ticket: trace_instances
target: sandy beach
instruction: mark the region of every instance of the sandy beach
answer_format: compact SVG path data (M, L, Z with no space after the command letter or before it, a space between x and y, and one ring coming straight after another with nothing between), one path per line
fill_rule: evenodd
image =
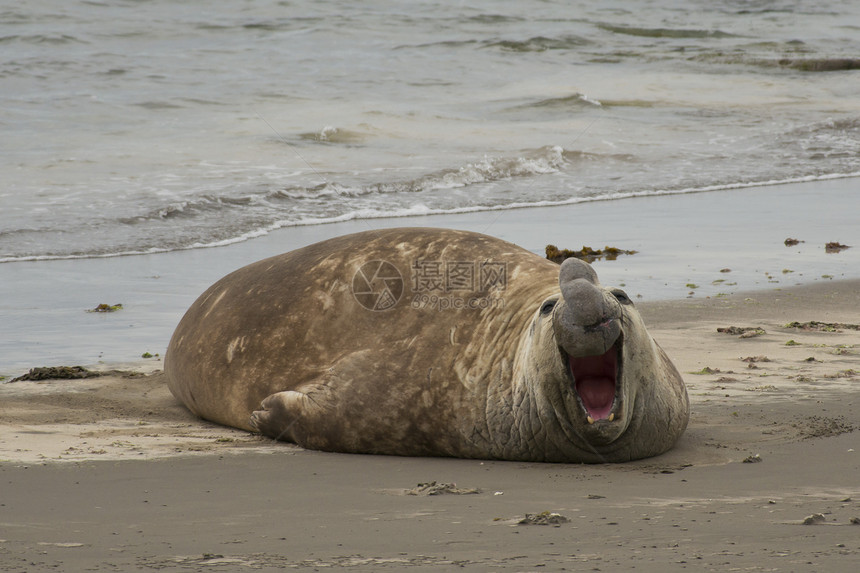
M493 461L362 456L308 451L195 419L170 396L155 362L148 361L100 378L0 384L0 571L252 571L343 569L354 571L443 571L469 567L489 571L669 570L854 571L860 566L860 450L855 429L860 425L860 281L836 281L799 287L774 288L722 297L640 303L648 327L684 375L692 401L692 423L676 448L660 457L619 465L528 464ZM455 484L460 493L427 494L418 484ZM521 519L558 513L560 523L520 524ZM732 326L764 331L748 337L717 331ZM836 326L785 326L813 321Z
M398 572L718 571L855 573L860 571L860 214L860 2L420 2L9 2L0 21L0 127L0 573L317 571ZM164 354L184 315L215 281L255 262L349 234L323 266L298 256L278 274L252 267L246 280L209 298L212 306L184 321L166 363L172 377L203 381L186 392L187 403L236 410L229 395L201 387L219 380L278 385L315 380L374 380L379 387L328 403L311 395L303 403L342 422L376 449L381 435L398 445L398 423L383 427L377 421L402 406L411 440L425 444L479 408L490 413L461 433L473 445L488 436L502 448L564 449L563 435L611 431L632 412L660 411L663 395L626 392L647 375L649 347L635 320L614 322L587 302L594 289L575 290L546 322L556 272L518 264L528 253L434 242L426 251L377 231L393 227L453 229L489 235L543 258L550 249L618 253L591 262L599 280L623 305L632 302L687 384L691 408L689 425L674 448L660 456L621 464L564 464L324 453L202 420L185 408L168 390ZM581 428L557 415L560 392L550 387L547 400L497 389L515 371L523 381L546 380L557 342L587 416ZM637 416L658 443L679 418ZM353 302L380 312L408 302L427 313L364 314ZM509 403L519 416L510 432L493 431ZM461 395L447 377L452 370L467 389L491 384L494 391ZM531 299L542 301L530 328L517 331ZM401 281L380 263L396 249ZM621 357L604 348L621 323ZM514 308L510 314L462 316L477 308ZM408 393L417 376L439 386ZM432 307L456 317L436 323Z
M228 247L118 258L0 264L0 308L5 320L0 339L0 463L0 571L253 571L346 569L352 571L442 571L467 568L490 571L672 570L855 571L860 567L860 463L856 428L860 426L860 289L854 179L743 190L486 213L365 221L286 229ZM196 419L170 396L159 369L170 334L187 307L212 281L251 261L369 226L444 226L488 233L541 253L548 242L566 248L614 246L639 253L594 264L603 284L623 286L634 299L651 332L685 377L692 404L692 421L677 447L663 456L621 465L565 465L325 454L302 449ZM91 379L7 382L32 367L80 364L109 374ZM119 313L86 313L99 303L124 303ZM835 240L853 247L830 255L823 246ZM753 329L754 336L717 332L732 327ZM518 524L528 515L561 523ZM418 485L436 482L428 491L478 491L432 495ZM782 242L790 236L805 242L789 247ZM786 326L814 321L832 326ZM835 203L818 200L824 191Z

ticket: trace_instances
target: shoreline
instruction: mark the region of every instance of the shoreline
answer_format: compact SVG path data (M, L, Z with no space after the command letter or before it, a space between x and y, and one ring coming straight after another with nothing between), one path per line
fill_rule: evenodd
M390 226L426 226L458 228L494 235L542 255L546 244L573 249L612 246L638 253L594 264L602 284L622 286L638 302L721 296L739 292L860 278L860 232L853 217L860 209L860 197L851 184L854 178L736 190L482 213L354 221L317 226L285 228L250 241L224 247L115 258L25 262L0 264L0 312L4 317L4 328L0 333L0 376L14 377L33 367L67 364L123 363L137 360L143 353L163 354L172 331L190 304L215 280L248 263L338 235ZM123 304L123 310L109 314L84 312L101 304ZM825 253L824 244L835 240L852 247L835 254ZM790 236L805 241L789 248L782 243Z
M375 228L374 222L387 219L400 220L430 217L492 214L499 211L511 211L560 207L570 207L583 204L621 201L627 199L652 198L749 189L809 183L818 183L844 179L860 178L860 171L816 176L806 176L791 179L740 183L673 190L663 190L623 193L602 197L590 197L532 203L517 203L493 206L462 207L449 210L431 210L417 206L408 211L376 214L370 216L360 217L350 215L331 218L276 222L266 227L252 230L234 238L170 249L157 249L86 255L38 255L0 258L0 263L41 262L125 257L130 256L146 256L200 249L220 248L250 241L284 229L367 222L368 228Z

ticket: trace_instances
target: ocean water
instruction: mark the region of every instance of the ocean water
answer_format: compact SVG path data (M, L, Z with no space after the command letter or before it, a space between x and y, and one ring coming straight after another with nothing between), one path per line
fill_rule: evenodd
M860 3L853 0L673 0L412 2L260 1L246 3L156 0L32 2L0 6L0 263L184 250L246 241L282 227L366 218L492 210L741 188L766 183L860 176Z

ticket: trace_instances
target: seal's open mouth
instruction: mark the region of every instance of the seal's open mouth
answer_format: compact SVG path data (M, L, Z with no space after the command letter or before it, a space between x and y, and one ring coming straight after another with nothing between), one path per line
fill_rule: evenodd
M590 423L605 419L611 422L615 416L612 410L616 400L617 381L620 370L620 360L621 338L605 353L600 355L575 358L568 356L568 363L574 383L574 388L582 405L585 409Z

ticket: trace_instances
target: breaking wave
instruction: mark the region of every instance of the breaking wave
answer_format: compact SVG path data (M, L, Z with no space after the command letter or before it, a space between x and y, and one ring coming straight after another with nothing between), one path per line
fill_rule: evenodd
M33 255L0 257L0 263L10 262L113 257L151 254L175 251L226 246L259 237L283 228L338 223L356 220L392 218L499 211L525 208L546 207L646 197L687 194L787 184L860 177L860 172L837 174L813 175L784 179L732 183L675 189L663 189L608 193L599 195L569 197L556 200L519 201L505 203L447 207L436 207L418 202L408 206L388 209L371 207L352 209L329 216L304 215L293 218L278 218L265 224L237 232L227 237L209 240L201 239L186 244L161 247L153 246L137 249L120 250L113 252Z

